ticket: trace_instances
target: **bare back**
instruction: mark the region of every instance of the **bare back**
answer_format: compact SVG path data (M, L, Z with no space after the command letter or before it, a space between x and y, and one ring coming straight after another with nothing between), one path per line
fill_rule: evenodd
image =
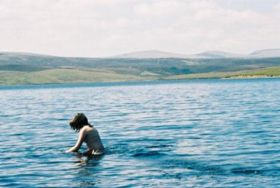
M85 132L85 134L84 143L85 141L89 150L93 150L93 153L103 153L104 151L104 147L101 141L98 131L93 127L91 127L87 125L88 126L84 126L83 128Z

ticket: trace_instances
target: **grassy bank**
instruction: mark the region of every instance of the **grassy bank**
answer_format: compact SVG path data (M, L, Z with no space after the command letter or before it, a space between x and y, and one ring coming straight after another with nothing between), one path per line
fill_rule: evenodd
M49 69L51 70L38 71L34 72L4 71L0 71L0 85L9 85L32 84L39 84L62 83L72 83L95 82L114 82L125 81L136 80L153 79L152 75L143 77L134 75L125 74L121 74L111 71L106 70L88 69Z
M177 75L166 77L166 79L209 79L213 78L211 79L217 78L215 79L228 78L256 78L275 77L280 77L280 67L268 67L270 68L265 68L261 69L244 71L226 72L211 72L207 73L189 74Z
M233 78L253 78L276 77L280 77L280 67L270 67L261 69L246 71L224 72L211 72L207 73L187 74L174 75L170 76L165 76L153 74L127 74L114 72L114 71L98 69L76 69L66 68L52 69L40 71L27 72L17 71L0 71L0 85L10 85L33 84L40 84L63 83L75 83L98 82L115 82L130 81L153 80L157 80L162 79L169 80L192 79L210 79Z

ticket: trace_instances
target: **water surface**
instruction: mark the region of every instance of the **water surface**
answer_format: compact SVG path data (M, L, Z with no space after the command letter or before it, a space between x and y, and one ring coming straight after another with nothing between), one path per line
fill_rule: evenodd
M7 187L80 187L230 187L280 187L280 181L280 115L280 79L258 79L254 80L203 80L193 81L116 84L94 84L4 87L0 87L0 125L1 129L0 138L1 142L0 147L0 186ZM78 112L84 112L99 131L108 153L102 158L88 160L63 152L75 143L77 136L68 126L68 120Z

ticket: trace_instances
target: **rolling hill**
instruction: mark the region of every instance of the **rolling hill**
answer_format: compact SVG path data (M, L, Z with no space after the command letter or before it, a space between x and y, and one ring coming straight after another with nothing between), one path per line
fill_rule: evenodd
M135 59L152 58L186 58L187 56L183 54L174 53L161 51L157 50L148 50L144 51L139 51L127 53L115 56L112 58L130 58Z
M191 56L191 57L196 58L214 59L221 58L240 58L246 56L243 54L236 54L227 52L219 51L204 51L206 52L199 53Z
M252 57L259 58L280 57L280 49L263 49L265 50L260 50L250 53L249 56Z
M104 58L88 58L62 57L24 53L0 53L0 85L31 84L60 83L91 82L105 82L124 81L141 80L172 79L201 78L201 74L203 78L220 78L224 76L232 75L237 76L245 71L247 73L251 71L251 75L268 68L280 66L280 57L259 57L257 58L229 56L207 57L200 58L196 57L178 57L177 54L161 52L156 51L155 53L148 52L149 56L144 56L147 52L140 54L138 52L128 56ZM272 76L278 76L279 68L276 68Z

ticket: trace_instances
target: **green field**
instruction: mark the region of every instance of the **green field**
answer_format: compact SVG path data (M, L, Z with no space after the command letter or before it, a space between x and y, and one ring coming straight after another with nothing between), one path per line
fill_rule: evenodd
M276 66L277 67L270 67L261 69L251 70L240 71L230 72L214 72L204 73L190 74L176 75L167 77L166 79L209 79L207 78L211 79L218 78L216 79L223 78L251 78L270 77L279 77L280 75L280 67Z
M81 69L55 69L40 71L31 72L7 71L0 71L0 85L9 85L32 84L39 84L62 83L74 83L97 82L115 82L130 81L151 80L166 79L170 80L187 79L211 79L215 78L219 79L224 78L247 78L270 77L280 77L280 67L271 67L262 69L246 71L230 72L213 72L207 73L187 74L171 76L161 77L157 75L145 75L141 76L126 74L122 74L111 71L103 70L87 69L89 70Z
M5 71L0 71L0 85L7 85L30 84L38 84L61 83L71 83L94 82L113 82L124 81L137 80L154 79L154 76L148 76L142 77L133 75L116 73L112 71L88 69L89 70L81 69L52 69L46 70L33 72Z

